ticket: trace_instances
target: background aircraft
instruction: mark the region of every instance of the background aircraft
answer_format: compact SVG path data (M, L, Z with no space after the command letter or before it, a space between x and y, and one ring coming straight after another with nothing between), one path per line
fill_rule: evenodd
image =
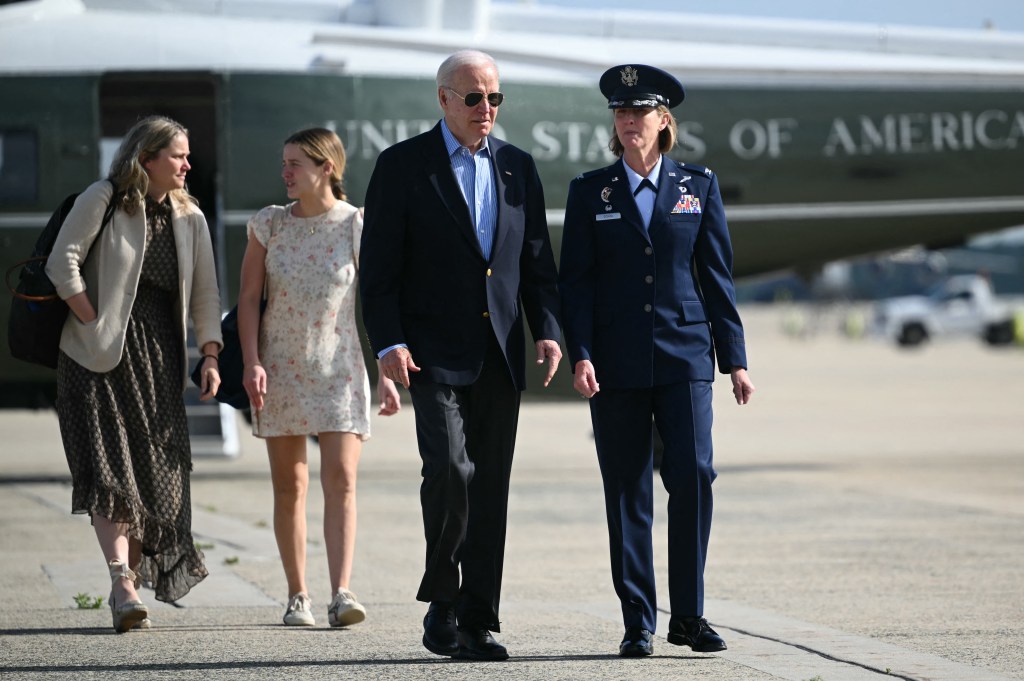
M736 253L738 277L785 270L812 272L831 260L918 244L937 247L960 243L970 235L1024 223L1024 195L1019 174L1024 135L1024 34L677 14L563 8L469 0L36 0L0 5L0 241L3 267L28 253L39 229L60 199L104 174L120 135L142 114L162 113L180 120L191 130L191 184L214 231L226 306L234 303L247 219L260 206L285 200L279 177L280 143L291 131L312 124L336 128L348 148L347 188L351 201L360 204L377 154L388 145L432 127L439 117L433 78L440 60L456 49L478 46L496 57L502 72L503 103L496 133L533 153L543 178L556 248L567 184L580 171L609 163L610 116L595 83L610 64L648 61L677 74L687 87L687 99L678 110L681 143L672 156L711 167L720 177ZM31 404L41 388L52 388L53 374L8 359L0 340L0 405Z

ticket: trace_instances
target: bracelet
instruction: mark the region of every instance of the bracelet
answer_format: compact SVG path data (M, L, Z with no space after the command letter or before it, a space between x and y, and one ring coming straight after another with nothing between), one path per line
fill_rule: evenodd
M212 358L218 361L219 364L219 358L217 355L211 354L203 354L201 359Z

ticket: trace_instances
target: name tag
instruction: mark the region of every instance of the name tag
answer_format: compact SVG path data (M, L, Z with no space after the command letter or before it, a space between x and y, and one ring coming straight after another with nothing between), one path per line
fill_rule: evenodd
M594 217L596 221L604 221L617 219L621 219L621 213L617 212L607 213L598 214Z

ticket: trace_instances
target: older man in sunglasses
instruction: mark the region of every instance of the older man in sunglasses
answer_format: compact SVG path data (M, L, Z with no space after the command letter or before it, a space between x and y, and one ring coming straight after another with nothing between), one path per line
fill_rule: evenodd
M500 631L499 606L506 527L508 489L520 400L526 378L524 315L535 340L537 365L547 363L544 386L552 379L560 359L557 278L546 222L542 188L532 156L490 135L502 98L494 59L478 51L460 51L445 59L437 72L437 95L444 117L432 130L394 145L380 154L368 187L360 259L360 286L365 326L383 373L409 389L415 414L422 469L421 501L426 542L426 568L416 599L430 604L424 622L423 645L434 654L472 660L505 660L509 653L490 633Z

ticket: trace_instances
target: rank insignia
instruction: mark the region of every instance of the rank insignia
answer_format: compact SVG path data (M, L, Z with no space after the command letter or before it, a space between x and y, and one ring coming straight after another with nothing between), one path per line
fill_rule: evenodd
M612 191L611 187L604 187L601 192L600 197L603 202L608 202Z
M674 214L679 214L683 213L690 214L698 214L702 213L699 197L688 195L682 195L670 213Z

